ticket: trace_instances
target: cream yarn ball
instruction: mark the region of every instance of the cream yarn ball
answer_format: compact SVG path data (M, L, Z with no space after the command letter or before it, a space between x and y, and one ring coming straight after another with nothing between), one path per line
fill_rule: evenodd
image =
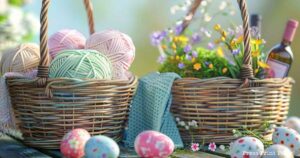
M105 54L110 60L112 64L113 68L113 79L124 79L124 75L131 65L135 57L135 47L131 38L127 35L119 31L115 30L106 30L99 32L95 33L88 38L86 42L86 48L89 49L93 49Z
M74 49L84 49L85 45L86 39L83 34L76 30L72 29L64 29L57 32L50 36L48 43L49 48L49 52L52 58L55 58L56 55L63 50Z
M27 72L37 68L39 64L40 60L40 56L39 45L32 43L26 43L18 46L14 48L10 49L5 52L4 53L1 59L0 64L1 67L0 72L1 74L5 74L7 72Z

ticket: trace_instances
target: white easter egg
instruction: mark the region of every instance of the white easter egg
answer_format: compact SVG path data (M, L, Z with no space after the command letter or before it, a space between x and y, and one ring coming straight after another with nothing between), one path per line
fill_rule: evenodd
M287 146L294 154L295 155L299 155L300 153L300 135L293 129L286 127L277 127L274 132L272 138L273 143L276 144L281 144Z
M89 139L85 146L85 157L88 158L118 158L120 151L118 144L112 139L108 137L100 135L96 136L94 136Z
M269 147L265 150L263 158L292 158L294 157L292 151L287 147L283 145L279 144L275 144Z
M283 125L283 126L288 127L293 129L299 133L300 133L300 119L297 117L289 117L285 122Z
M244 157L251 158L260 158L263 154L264 150L264 146L262 142L258 139L253 137L247 137L244 137L237 140L232 144L230 148L230 152L231 158L246 158Z

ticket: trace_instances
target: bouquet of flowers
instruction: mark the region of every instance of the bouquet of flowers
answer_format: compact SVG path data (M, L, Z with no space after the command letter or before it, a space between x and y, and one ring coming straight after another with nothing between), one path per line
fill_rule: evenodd
M200 30L196 31L184 29L183 22L179 21L172 29L167 29L162 31L154 32L151 36L151 40L153 45L158 47L160 54L158 61L161 65L159 71L162 72L174 72L183 77L210 78L222 76L233 78L239 78L243 57L244 48L243 41L243 28L240 26L232 26L227 29L223 29L219 24L215 24L211 30L205 27L206 26L213 21L214 17L221 15L224 16L236 13L232 8L232 4L228 1L224 1L220 3L219 10L211 16L207 11L212 2L209 0L203 0L201 6L200 11L203 16L193 18L193 20L200 19L204 23ZM268 65L264 62L266 54L264 48L265 41L261 39L257 29L253 28L252 31L252 41L251 39L252 48L253 68L256 78L265 78L267 74ZM187 8L186 5L190 4L189 0L182 6L172 7L170 11L174 12L175 8ZM216 39L212 39L212 33L218 33L220 38Z

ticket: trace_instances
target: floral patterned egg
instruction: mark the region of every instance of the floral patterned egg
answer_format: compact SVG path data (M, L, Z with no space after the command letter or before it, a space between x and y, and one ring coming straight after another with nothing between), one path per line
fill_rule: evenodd
M100 135L96 136L94 136L87 141L85 148L85 157L88 158L118 158L120 151L118 144L112 139L108 137Z
M264 150L264 146L262 142L258 139L253 137L244 137L235 141L230 147L230 152L231 158L260 158L263 154Z
M300 133L300 119L297 117L289 117L285 122L283 125L283 126L288 127L293 129L299 133Z
M83 129L77 128L79 129L74 129L67 133L63 138L60 145L60 149L62 154L67 158L80 158L84 156L84 148L86 143L90 138L90 134L84 129Z
M134 145L135 146L135 150L140 157L150 157L161 158L165 158L172 154L174 150L174 144L172 140L167 136L161 133L154 131L145 131L141 133L136 137Z
M300 153L300 135L293 129L286 127L277 127L276 129L275 127L275 132L273 133L272 140L274 144L281 144L287 146L294 154L295 155L299 155Z
M275 144L271 146L266 149L264 154L263 158L294 158L292 151L287 147L283 145L279 144Z

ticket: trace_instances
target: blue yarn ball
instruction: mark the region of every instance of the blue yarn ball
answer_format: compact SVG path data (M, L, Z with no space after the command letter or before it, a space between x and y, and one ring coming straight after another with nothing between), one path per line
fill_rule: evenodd
M51 62L49 70L49 78L54 78L65 77L69 78L90 79L112 79L112 68L111 63L107 57L103 54L95 50L65 50L58 54L55 59Z

